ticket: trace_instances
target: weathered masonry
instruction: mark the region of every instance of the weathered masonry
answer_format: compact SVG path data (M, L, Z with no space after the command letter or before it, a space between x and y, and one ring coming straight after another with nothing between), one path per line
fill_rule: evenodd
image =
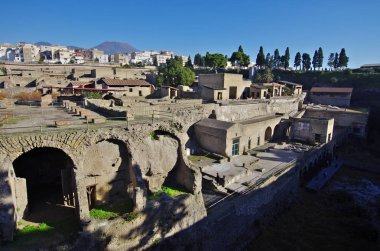
M169 130L165 131L164 126L143 126L139 125L138 129L133 127L128 130L117 128L112 129L57 131L41 134L21 134L5 136L1 136L0 145L0 203L0 233L3 239L12 240L17 220L42 209L41 201L47 202L63 206L75 211L79 219L83 222L89 221L89 210L92 206L118 199L127 198L133 199L135 209L140 210L145 207L147 191L158 191L164 182L176 183L192 193L198 193L200 189L197 179L198 172L187 165L182 155L181 135ZM157 136L153 141L150 136L152 132Z

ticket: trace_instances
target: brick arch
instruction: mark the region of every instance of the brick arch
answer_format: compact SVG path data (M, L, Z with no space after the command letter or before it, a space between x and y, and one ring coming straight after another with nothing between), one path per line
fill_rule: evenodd
M20 145L20 151L12 151L12 153L9 153L10 159L12 162L19 157L24 154L34 149L39 148L54 148L62 150L68 157L70 157L74 164L74 168L77 169L78 165L78 159L75 155L76 150L71 148L67 145L61 142L57 141L44 141L42 142L38 142L37 145L35 141L33 145L26 146L24 145Z

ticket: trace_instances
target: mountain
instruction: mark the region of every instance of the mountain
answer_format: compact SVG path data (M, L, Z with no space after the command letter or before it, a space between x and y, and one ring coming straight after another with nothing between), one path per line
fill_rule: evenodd
M34 45L39 46L51 46L52 44L48 42L41 41L39 42L34 43Z
M126 53L136 52L139 51L138 49L127 43L123 42L116 42L106 41L94 47L95 48L103 51L107 54Z
M76 46L72 45L67 46L67 48L73 50L80 49L84 49L81 47Z

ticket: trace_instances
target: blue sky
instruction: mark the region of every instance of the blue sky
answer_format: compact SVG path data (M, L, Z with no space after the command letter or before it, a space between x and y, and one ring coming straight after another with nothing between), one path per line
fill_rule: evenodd
M326 62L329 53L339 51L344 47L350 59L349 67L357 67L365 63L380 63L380 0L246 0L141 0L137 1L123 0L62 0L18 0L17 4L13 1L6 1L2 3L0 42L8 42L25 41L29 42L46 41L56 44L73 45L84 47L92 47L104 41L118 41L127 42L142 50L150 50L169 49L184 55L193 55L198 52L203 54L207 51L226 54L229 56L241 44L254 62L260 45L264 47L265 53L272 53L277 47L282 54L289 45L292 59L297 51L313 54L315 49L321 46L324 51Z

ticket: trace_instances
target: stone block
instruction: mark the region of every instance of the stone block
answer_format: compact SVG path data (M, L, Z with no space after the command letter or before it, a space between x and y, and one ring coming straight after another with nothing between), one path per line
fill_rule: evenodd
M71 121L65 120L57 120L59 121L55 121L55 127L60 128L58 127L63 127L71 124Z

